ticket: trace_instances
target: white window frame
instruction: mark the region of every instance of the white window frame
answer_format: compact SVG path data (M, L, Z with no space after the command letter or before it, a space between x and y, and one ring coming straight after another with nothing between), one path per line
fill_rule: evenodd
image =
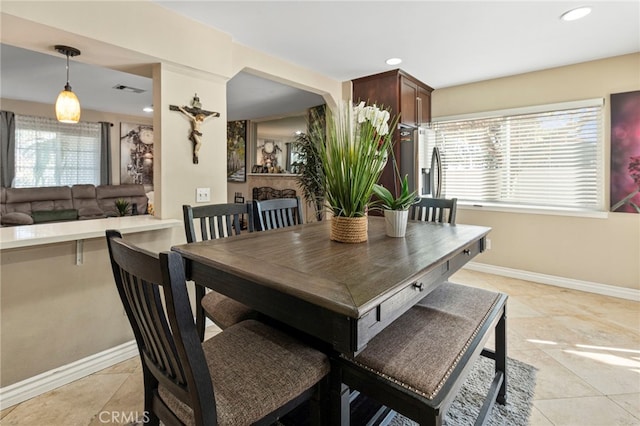
M458 200L458 206L462 209L520 213L542 214L600 218L608 218L608 210L605 206L605 169L604 165L605 161L604 114L604 98L598 98L532 106L459 115L432 118L431 129L437 129L437 123L441 122L462 121L506 117L512 116L591 107L600 107L600 129L597 142L597 158L596 175L597 207L592 209L550 206L515 204L510 204L503 202L476 201ZM452 197L456 195L443 193L443 196ZM436 135L436 147L441 145ZM442 162L447 162L445 157Z
M11 186L18 187L32 187L71 186L75 184L100 184L101 154L101 125L97 123L82 122L75 124L60 123L53 119L48 118L16 114L15 145L15 175ZM38 153L42 153L48 165L40 168L42 174L40 183L35 175L38 162ZM73 177L55 171L64 168L77 175ZM79 160L88 158L95 159L82 167ZM24 170L33 170L30 176L22 176ZM24 139L22 132L25 132Z

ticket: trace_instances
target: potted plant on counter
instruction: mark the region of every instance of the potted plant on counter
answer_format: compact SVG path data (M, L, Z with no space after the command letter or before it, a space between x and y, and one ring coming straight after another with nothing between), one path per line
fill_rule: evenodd
M119 216L126 216L128 213L130 209L130 203L127 201L123 199L118 199L115 201L115 205L118 212Z
M377 198L373 205L380 208L384 211L386 235L393 237L404 237L405 235L408 218L408 214L409 208L419 200L415 191L409 193L408 177L406 174L402 180L399 196L395 197L387 188L379 184L375 184L372 191Z

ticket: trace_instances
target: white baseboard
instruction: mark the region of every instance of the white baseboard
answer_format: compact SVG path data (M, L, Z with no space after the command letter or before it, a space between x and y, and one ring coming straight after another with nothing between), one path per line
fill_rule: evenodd
M470 262L464 266L467 269L503 276L566 288L635 301L640 301L640 290L620 287L586 281L579 280L514 269L475 262Z
M138 349L135 340L128 342L115 347L43 373L0 389L0 409L4 409L64 385L131 358L139 355Z
M0 409L4 409L20 403L37 396L109 367L133 357L140 356L135 339L126 343L74 362L48 371L0 389ZM215 324L207 317L205 325L207 327Z

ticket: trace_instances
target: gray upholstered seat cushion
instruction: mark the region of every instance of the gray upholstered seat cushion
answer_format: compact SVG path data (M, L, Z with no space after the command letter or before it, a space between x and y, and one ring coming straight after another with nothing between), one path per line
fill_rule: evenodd
M370 341L365 349L352 360L358 365L428 399L434 398L443 385L478 332L480 327L500 296L498 293L451 283L445 283L436 289L420 302Z
M230 327L202 343L214 389L219 425L248 425L258 420L309 389L329 372L329 362L326 355L301 343L278 330L253 320L247 320ZM186 425L194 424L191 408L177 399L165 388L161 386L159 392L161 398Z
M233 299L214 291L209 291L203 298L201 303L207 316L217 325L222 329L226 328L244 320L256 318L256 312L247 306Z

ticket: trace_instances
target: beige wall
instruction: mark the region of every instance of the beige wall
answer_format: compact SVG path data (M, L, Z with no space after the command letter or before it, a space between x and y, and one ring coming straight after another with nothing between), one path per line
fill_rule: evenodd
M154 173L154 187L160 187L162 191L155 191L155 201L162 218L182 218L182 204L195 204L196 187L206 187L211 189L211 203L225 203L227 198L226 179L226 81L218 76L185 71L176 67L162 64L154 66L154 81L159 83L158 91L154 89L154 105L161 105L154 117L154 129L160 128L160 145ZM193 163L193 144L189 138L191 128L189 119L181 113L169 110L169 105L187 105L196 92L199 97L205 110L220 112L220 117L209 118L200 126L203 134L198 164Z
M477 261L482 263L583 281L640 290L640 214L609 213L607 219L482 211L462 208L458 213L457 222L491 226L492 249L478 257ZM640 90L640 53L465 85L434 90L432 100L433 118L437 117L534 105L594 98L605 98L604 138L605 146L606 205L609 206L610 121L609 96L613 93Z
M132 340L133 335L113 281L105 239L84 240L83 263L76 266L76 250L75 241L31 247L5 250L1 251L0 324L1 343L0 348L0 386L6 386ZM181 229L174 228L165 230L124 235L127 239L152 251L166 250Z

